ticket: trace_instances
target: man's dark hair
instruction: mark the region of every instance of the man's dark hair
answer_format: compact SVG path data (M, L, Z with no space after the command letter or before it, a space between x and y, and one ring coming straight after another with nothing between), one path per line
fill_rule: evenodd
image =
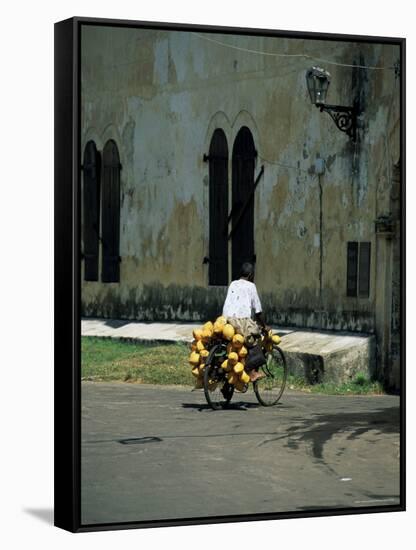
M254 265L249 262L244 262L241 269L241 276L244 277L249 277L254 275Z

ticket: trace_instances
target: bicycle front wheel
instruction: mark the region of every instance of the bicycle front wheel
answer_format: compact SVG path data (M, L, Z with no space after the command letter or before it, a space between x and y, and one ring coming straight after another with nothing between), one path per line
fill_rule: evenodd
M211 350L211 352L204 369L204 391L206 399L211 408L215 410L218 410L226 406L231 400L234 390L234 386L228 384L224 371L220 366L218 359L216 357L215 350Z
M287 376L287 367L285 358L283 352L278 346L274 346L272 351L266 353L266 362L258 371L264 376L253 383L253 389L260 404L264 406L273 406L278 402L282 395L286 384Z

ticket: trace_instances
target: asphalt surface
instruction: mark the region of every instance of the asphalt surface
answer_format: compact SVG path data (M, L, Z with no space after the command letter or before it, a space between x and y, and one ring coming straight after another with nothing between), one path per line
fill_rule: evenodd
M214 411L207 406L203 393L186 388L117 383L84 382L82 386L81 513L83 524L168 519L202 518L243 514L323 510L348 507L387 506L399 504L399 396L326 396L286 391L277 406L268 408L259 406L253 393L235 394L228 410Z

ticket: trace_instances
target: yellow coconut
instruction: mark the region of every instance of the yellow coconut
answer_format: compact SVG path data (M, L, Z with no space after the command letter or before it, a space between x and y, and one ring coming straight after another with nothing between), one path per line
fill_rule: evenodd
M231 370L232 372L233 365L232 365L228 362L228 358L226 361L227 364L225 369L228 374Z
M222 335L223 325L219 323L215 322L213 326L213 334L217 337L221 337Z
M197 342L198 342L197 340L193 340L189 345L189 349L192 351L197 351Z
M277 335L273 335L272 338L272 342L277 345L281 342L281 338Z
M210 321L209 321L205 323L202 328L204 329L202 330L208 330L212 332L213 330L213 323Z
M194 339L198 341L199 340L201 340L202 336L202 329L194 329L193 332Z
M215 323L217 323L223 326L224 325L228 322L227 321L226 317L222 316L220 316L216 319Z
M244 367L241 362L237 362L233 367L234 373L239 374L244 371Z
M209 356L209 351L205 349L204 349L200 351L200 360L201 362L205 362L207 357Z
M229 384L235 384L239 380L237 375L234 373L230 373L228 376L228 380Z
M244 338L243 336L239 334L236 334L233 336L232 343L234 347L234 348L239 349L243 346L244 342Z
M199 369L198 367L194 367L192 370L192 374L196 377L200 376L199 375Z
M199 372L199 375L202 376L203 376L205 367L205 364L200 364L198 368Z
M221 365L221 368L225 370L227 370L228 366L228 360L224 360Z
M225 324L223 328L223 335L225 339L231 341L235 333L235 331L232 325L230 324Z
M228 361L230 365L235 365L238 361L238 354L235 352L233 351L228 354Z
M189 363L192 365L196 366L198 365L200 360L200 356L197 352L193 351L190 355L189 359Z
M196 351L199 352L200 352L205 349L205 348L204 344L202 340L198 340L196 343Z
M249 383L250 379L250 376L244 371L243 371L240 376L240 378L241 382L245 384Z
M238 354L240 359L245 359L248 353L247 347L243 346L239 349Z
M202 337L201 339L204 344L209 343L213 333L212 334L212 330L206 329L205 328L202 332Z

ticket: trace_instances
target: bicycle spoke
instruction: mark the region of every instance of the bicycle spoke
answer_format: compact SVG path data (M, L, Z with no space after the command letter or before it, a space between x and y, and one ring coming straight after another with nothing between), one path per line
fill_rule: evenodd
M208 404L214 409L220 409L230 401L233 393L233 389L229 387L229 391L224 395L222 391L224 387L227 383L225 374L219 366L215 364L205 366L206 370L204 376L204 391Z
M257 380L254 384L254 389L257 398L260 403L265 406L270 406L276 404L282 395L286 382L287 372L285 359L283 354L279 348L275 348L272 352L268 352L266 358L266 363L262 368L263 373L265 376Z

